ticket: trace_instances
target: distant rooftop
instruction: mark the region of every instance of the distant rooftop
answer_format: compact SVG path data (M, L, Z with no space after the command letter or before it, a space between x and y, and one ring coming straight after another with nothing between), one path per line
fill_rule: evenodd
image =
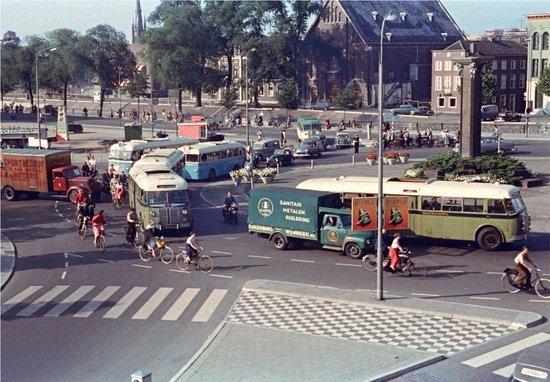
M506 41L502 40L494 41L483 40L475 41L460 40L444 49L445 50L453 50L470 51L470 43L475 43L475 52L482 56L510 56L527 55L527 47L512 41Z

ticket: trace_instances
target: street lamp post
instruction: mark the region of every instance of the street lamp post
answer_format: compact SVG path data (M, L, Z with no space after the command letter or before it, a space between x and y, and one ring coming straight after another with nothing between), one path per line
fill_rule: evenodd
M379 69L378 92L378 108L379 116L378 120L379 124L378 139L378 155L379 159L378 164L378 203L377 226L377 300L383 300L383 265L382 267L383 255L382 231L383 223L383 162L382 158L383 152L383 140L382 136L383 116L383 49L384 29L386 20L390 21L395 20L396 16L390 11L382 20L380 35Z
M43 49L39 51L38 51L35 57L35 67L36 73L35 71L36 83L36 95L37 111L37 115L38 137L38 142L40 148L41 146L41 123L40 119L39 92L39 88L38 65L38 59L41 53L48 52L52 52L56 50L57 50L57 46L52 48Z
M254 184L252 173L253 169L253 152L250 141L250 129L249 106L249 94L248 73L248 69L249 53L256 51L256 48L252 48L247 52L245 66L245 95L246 99L245 104L246 128L246 135L247 149L249 157L249 167L251 174L250 173L251 185L252 189Z

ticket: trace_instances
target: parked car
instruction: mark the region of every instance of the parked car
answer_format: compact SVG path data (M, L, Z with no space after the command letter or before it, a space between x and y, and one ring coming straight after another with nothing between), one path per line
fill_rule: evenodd
M336 148L338 149L344 147L353 147L353 138L347 133L337 133L336 138Z
M484 105L482 106L481 107L481 120L484 121L493 121L497 118L499 113L499 109L497 105Z
M322 153L322 148L321 150L322 145L318 139L310 138L302 141L297 147L294 153L294 158L307 157L311 157L315 156L320 157Z
M326 139L327 139L325 134L318 134L311 136L312 137L305 139L308 140L317 142L321 150L322 151L326 151Z
M318 100L316 103L311 106L312 109L327 110L330 108L330 104L325 100Z
M281 148L275 150L273 154L267 159L267 166L276 166L278 162L280 166L290 165L294 162L293 151L289 148Z
M404 104L402 105L401 105L396 108L390 110L391 114L396 115L400 115L398 114L405 115L410 115L412 110L413 110L416 108L412 105L408 104Z
M521 115L514 112L505 111L498 114L498 118L497 119L498 121L511 122L520 122L521 120Z
M257 141L253 143L252 148L254 156L258 158L260 162L263 161L274 153L275 150L280 148L279 140L275 139L262 139L264 140Z
M83 126L80 124L72 122L68 122L67 127L68 127L68 131L72 133L79 133L77 134L83 133Z
M526 350L519 356L509 381L516 382L546 382L550 380L550 341L547 341Z
M497 153L498 149L498 142L497 137L481 137L481 153L486 154ZM517 151L517 146L511 141L501 138L500 141L500 150L505 153L508 153L512 152ZM453 149L456 153L460 151L460 144L456 144Z
M411 110L410 115L430 116L431 116L435 115L434 111L429 108L430 107L425 106L421 106Z
M328 137L326 138L325 138L323 146L324 146L326 152L327 151L332 150L336 150L336 138Z

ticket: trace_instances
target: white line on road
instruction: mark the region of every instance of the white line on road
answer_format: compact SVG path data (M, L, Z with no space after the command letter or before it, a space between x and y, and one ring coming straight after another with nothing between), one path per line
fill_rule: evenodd
M210 274L211 277L215 277L224 278L232 279L234 277L232 276L226 275L214 274Z
M362 265L361 264L357 264L341 263L336 263L334 264L339 266L356 267L362 267Z
M70 286L66 285L58 285L53 288L40 297L30 304L23 310L17 313L17 316L28 317L35 313L38 310L48 303Z
M269 256L252 255L248 255L248 257L255 258L267 259L271 259L271 257Z
M81 258L85 257L83 255L79 255L75 254L67 253L68 256Z
M486 272L486 274L493 275L501 275L504 273L502 272Z
M145 287L134 287L125 295L110 309L106 312L103 318L107 318L114 319L119 318L130 305L148 288Z
M476 296L472 296L468 298L471 298L469 299L484 300L500 300L500 298L492 297L484 297Z
M65 221L66 221L70 223L71 223L71 220L69 219L65 219Z
M194 322L207 322L217 307L224 297L228 290L222 289L214 289L210 295L201 307L192 320Z
M493 370L493 374L501 376L507 378L509 378L512 374L515 368L515 364L516 363L512 364L494 371Z
M550 303L550 300L529 300L530 302L545 303Z
M550 276L550 273L546 274L543 274L543 276Z
M80 287L75 291L56 306L46 313L45 316L59 317L59 316L85 295L91 291L95 286L85 285Z
M234 237L230 236L231 237L225 237L222 239L227 240L238 240L238 237Z
M138 264L131 264L131 266L144 268L151 269L152 267L153 266L149 266Z
M95 297L91 300L78 312L73 315L73 317L82 318L86 318L88 317L107 300L121 287L119 286L108 286L103 290Z
M500 359L546 341L550 339L550 334L541 332L508 345L486 353L463 362L463 364L476 368L482 366Z
M64 256L64 258L67 259L68 257L68 255L65 251Z
M446 273L464 273L464 271L460 270L447 270L444 269L440 270L435 270L435 272Z
M196 288L187 288L182 294L170 308L166 313L161 319L162 320L176 321L181 315L190 303L198 293L200 289Z
M162 302L172 291L175 288L167 287L160 287L150 298L132 317L133 320L143 320L147 319Z
M9 310L15 306L20 303L25 299L36 292L42 288L42 286L29 286L28 288L16 295L10 299L2 303L1 308L1 314Z
M184 273L189 274L190 272L191 271L187 271L176 269L170 269L169 271L181 273Z
M338 288L330 286L325 286L319 285L316 287L323 289L338 289Z
M229 252L221 251L212 250L211 253L223 254L227 255L231 255L233 253Z
M65 261L65 268L68 268L69 266L68 261Z
M376 292L376 290L374 289L356 289L356 291L364 292L368 292L373 293L371 292Z
M421 293L412 293L410 294L415 296L432 297L438 297L441 296L437 294Z
M294 259L291 259L291 261L296 262L311 263L315 263L315 261L311 260Z
M102 259L98 258L97 260L103 262L110 263L114 263L114 261L110 260Z
M63 218L63 215L60 213L58 213L58 217L59 216Z

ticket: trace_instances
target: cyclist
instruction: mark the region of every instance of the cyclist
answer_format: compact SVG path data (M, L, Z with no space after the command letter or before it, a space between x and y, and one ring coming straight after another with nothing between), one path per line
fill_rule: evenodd
M198 242L196 238L196 232L192 230L189 237L186 241L186 250L188 254L188 263L195 262L199 254L199 250L203 250L203 248L199 246Z
M78 216L83 215L83 211L86 204L88 203L89 197L82 187L80 187L75 198L76 208Z
M78 233L80 233L84 224L88 224L86 223L91 220L94 216L94 212L95 206L93 202L89 201L87 201L85 205L84 205L82 209L79 209L79 214L78 218L79 222L79 226Z
M119 201L119 203L122 203L124 196L125 191L122 183L120 181L115 184L114 197L114 199L115 201Z
M390 264L390 269L395 272L399 270L401 265L401 260L399 254L399 253L403 252L403 248L401 247L400 240L401 236L398 232L393 236L394 238L389 248Z
M146 250L150 250L152 251L152 255L155 256L156 243L155 241L154 232L158 227L157 222L156 224L155 220L151 220L148 225L144 228L144 239L143 248Z
M518 285L523 286L528 289L531 288L531 269L536 269L536 265L532 261L529 256L529 250L525 245L522 249L522 251L517 254L514 260L515 268L518 272L517 276L514 282Z
M103 212L105 211L101 210L98 213L93 216L92 221L92 226L94 234L94 245L97 246L98 244L98 240L101 235L105 236L105 226L106 222L104 218Z
M131 208L126 217L127 228L126 233L126 238L129 243L133 243L135 241L137 220L138 218L136 213L135 208Z

